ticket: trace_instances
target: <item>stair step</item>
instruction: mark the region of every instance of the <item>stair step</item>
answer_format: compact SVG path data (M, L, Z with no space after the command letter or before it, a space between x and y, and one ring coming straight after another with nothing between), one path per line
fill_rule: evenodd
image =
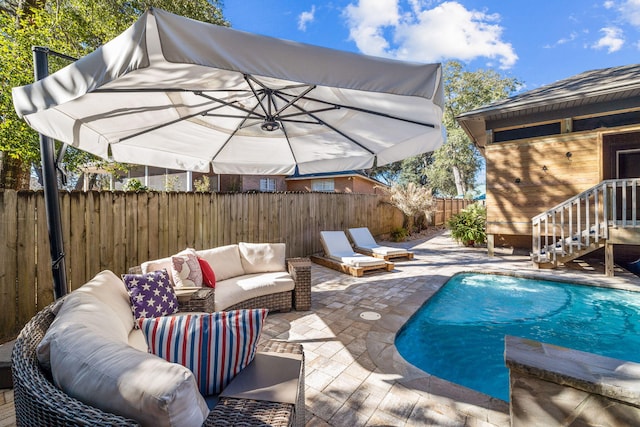
M11 356L15 340L0 345L0 389L6 389L13 388L12 376L11 367Z

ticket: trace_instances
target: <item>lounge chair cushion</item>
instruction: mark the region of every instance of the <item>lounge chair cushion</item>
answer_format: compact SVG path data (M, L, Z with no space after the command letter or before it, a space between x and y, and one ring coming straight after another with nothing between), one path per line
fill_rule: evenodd
M89 405L136 420L145 426L186 426L201 425L208 415L209 411L191 372L183 366L169 363L156 356L129 346L129 332L121 322L113 320L119 316L114 308L91 292L73 292L66 296L61 308L38 348L38 359L44 366L49 360L52 378L55 384L67 394ZM98 274L97 281L117 281L124 288L122 281L110 271ZM129 307L129 316L133 317Z
M215 295L215 311L221 311L249 299L281 292L292 291L295 287L295 283L291 276L286 272L282 271L277 272L259 273L235 277L225 280L216 282Z
M383 256L394 255L407 254L407 250L400 248L396 248L379 245L375 240L367 227L361 227L357 228L351 228L347 230L356 248L364 249Z
M286 271L285 257L286 245L283 243L253 243L239 242L239 248L243 269L246 274L281 271Z
M196 251L196 254L208 262L212 268L216 277L216 281L222 281L226 279L236 277L245 274L241 260L239 249L237 244L233 244L205 250Z
M249 309L224 312L204 313L149 319L140 319L138 323L145 336L151 352L166 360L186 367L194 373L200 392L204 395L219 394L229 382L253 360L267 310L263 309Z
M123 279L128 291L133 312L136 319L147 317L153 317L169 315L178 312L178 302L176 294L168 278L169 274L164 269L160 271L154 271L144 274L127 274L123 275Z
M360 227L358 228L350 228L347 230L353 241L355 246L367 248L372 247L379 246L375 240L367 227Z
M193 253L185 253L187 254L177 255L171 257L171 274L174 280L174 284L176 288L187 287L201 287L203 282L203 273L197 256Z
M321 231L321 240L326 256L339 262L355 267L364 267L385 265L385 261L381 259L360 254L354 252L344 232L340 231Z
M330 258L350 266L357 267L369 267L374 266L385 265L385 260L377 258L364 255L356 254L351 255L353 256L331 256Z
M398 255L407 254L408 252L407 250L399 248L395 248L384 246L375 246L373 247L364 247L362 248L370 250L374 253L381 255Z

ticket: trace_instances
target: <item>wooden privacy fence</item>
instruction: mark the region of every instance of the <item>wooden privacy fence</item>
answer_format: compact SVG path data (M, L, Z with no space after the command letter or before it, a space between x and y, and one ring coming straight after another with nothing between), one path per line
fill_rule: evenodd
M77 288L105 268L119 274L144 261L168 256L189 247L202 249L240 242L283 242L287 244L287 257L304 256L321 251L319 232L323 230L344 230L350 227L367 226L374 235L385 234L403 225L403 214L377 195L333 193L239 193L235 194L150 192L146 193L116 192L60 192L61 214L69 291ZM0 312L0 342L15 335L34 314L53 300L53 289L44 196L42 192L2 190L0 196L0 297L5 306ZM440 224L463 207L462 201L439 200L434 224Z
M437 226L445 225L448 219L452 216L459 213L463 209L474 202L473 200L465 199L449 199L437 198L432 220L431 219L431 224Z

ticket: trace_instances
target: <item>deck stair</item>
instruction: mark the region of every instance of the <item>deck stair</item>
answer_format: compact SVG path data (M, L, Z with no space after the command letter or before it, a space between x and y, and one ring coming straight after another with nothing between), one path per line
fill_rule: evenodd
M632 236L638 236L640 231L640 218L639 205L640 179L622 179L620 180L606 180L591 188L540 214L532 219L532 249L531 258L534 264L540 268L552 268L580 257L609 244L626 243L620 236L619 230L633 231ZM640 244L640 240L635 240L634 244ZM613 271L612 265L606 269Z

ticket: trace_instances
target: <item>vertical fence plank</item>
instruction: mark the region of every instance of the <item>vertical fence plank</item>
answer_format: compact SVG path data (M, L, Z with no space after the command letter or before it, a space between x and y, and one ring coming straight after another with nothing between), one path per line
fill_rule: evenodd
M20 261L17 267L17 315L17 320L19 324L26 323L31 317L37 306L36 282L35 278L36 262L36 230L35 226L36 204L36 198L33 192L19 192L17 201L18 205L17 214L17 222L16 259Z
M111 249L112 257L114 264L110 269L117 275L127 273L129 265L130 266L126 257L126 199L123 193L119 192L117 193L113 192L111 193L112 201L113 227L113 245ZM132 266L136 264L131 264Z
M50 246L49 242L48 225L46 217L46 210L44 196L44 192L38 192L36 201L37 223L37 235L38 239L37 248L37 277L36 281L37 291L37 299L38 303L37 310L41 309L53 301L54 297L53 290L53 275L51 267Z
M2 190L0 193L0 243L3 255L0 263L3 267L0 273L0 296L2 300L7 302L3 310L0 310L0 331L3 337L13 337L18 330L17 315L17 296L16 281L18 260L16 255L17 239L17 231L18 201L17 192L12 190Z
M69 201L70 235L69 246L65 248L65 252L68 254L66 262L70 269L68 277L69 285L72 289L78 288L89 274L85 262L80 258L87 253L87 240L85 223L86 217L86 203L87 199L86 194L79 192L73 192L69 194ZM75 253L82 254L78 258L75 257Z
M131 193L126 196L127 200L125 206L125 228L127 229L125 246L126 248L126 254L127 260L131 260L133 265L136 265L145 260L138 257L137 208L137 194Z

